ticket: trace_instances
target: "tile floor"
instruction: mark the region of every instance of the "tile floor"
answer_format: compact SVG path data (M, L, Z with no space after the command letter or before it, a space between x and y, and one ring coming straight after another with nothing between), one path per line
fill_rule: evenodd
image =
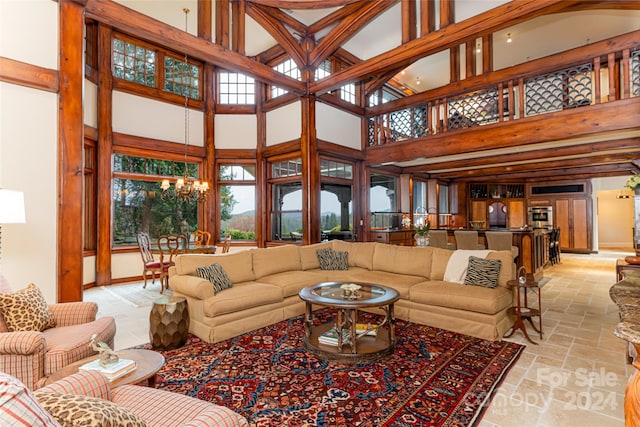
M596 255L563 254L561 263L545 269L545 277L550 279L542 289L544 339L537 345L528 344L519 331L510 340L528 345L517 363L512 369L494 397L481 422L479 427L523 427L546 426L581 427L594 426L603 427L624 425L623 411L624 389L628 378L635 369L626 363L624 342L611 334L618 321L618 310L608 296L609 287L615 282L615 260L630 254L629 252L601 251ZM100 288L85 291L85 300L96 301L100 306L100 315L114 315L117 323L116 348L121 349L148 342L148 323L149 307L135 308ZM538 342L539 336L533 332L531 336Z

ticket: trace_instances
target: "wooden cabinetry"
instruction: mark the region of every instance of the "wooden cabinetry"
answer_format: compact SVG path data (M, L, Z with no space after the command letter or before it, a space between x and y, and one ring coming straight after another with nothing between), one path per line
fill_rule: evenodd
M370 233L370 241L397 245L404 246L414 246L414 237L415 231L411 230L372 230Z
M567 252L590 253L593 247L591 186L589 181L579 181L544 183L531 184L527 191L530 196L529 202L530 206L553 206L553 226L560 229L560 249Z
M521 227L526 224L526 205L524 197L524 184L494 184L474 183L469 185L469 221L485 221L485 228L506 228L513 229Z
M555 227L560 228L560 246L561 250L587 252L591 252L590 211L590 202L585 198L557 198L554 203Z

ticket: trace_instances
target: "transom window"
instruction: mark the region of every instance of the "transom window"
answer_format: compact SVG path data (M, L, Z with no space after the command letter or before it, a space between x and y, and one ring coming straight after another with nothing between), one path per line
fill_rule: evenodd
M323 159L321 159L320 172L322 176L334 177L348 179L353 179L352 165L350 164L334 161Z
M200 99L200 95L199 82L200 82L199 67L185 62L169 56L165 56L165 68L164 89L169 92L195 99Z
M219 104L240 104L242 105L255 104L255 80L251 77L246 76L242 74L233 72L219 72Z
M156 55L154 51L146 48L118 38L113 38L113 73L115 77L147 86L151 87L155 87L156 66Z
M273 69L281 73L297 80L301 80L301 74L298 68L296 63L291 59L289 59L273 67ZM271 93L272 99L282 95L288 93L288 91L284 89L280 88L276 86L271 86Z
M293 176L297 176L302 175L302 160L298 158L272 164L272 172L271 176L274 178L279 178Z
M331 75L331 62L328 60L324 60L318 67L315 71L315 72L314 76L315 80L320 80Z

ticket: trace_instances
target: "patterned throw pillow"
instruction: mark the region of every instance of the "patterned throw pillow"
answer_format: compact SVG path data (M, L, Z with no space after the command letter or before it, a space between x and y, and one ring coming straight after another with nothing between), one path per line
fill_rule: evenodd
M207 280L211 282L213 286L215 295L216 294L221 291L232 287L232 282L226 274L222 266L218 262L204 267L200 267L196 268L196 272L199 277Z
M0 310L9 331L41 331L56 326L55 319L46 301L38 287L34 284L30 284L25 288L10 294L0 294Z
M348 270L349 265L348 260L348 252L344 251L335 251L330 248L323 248L316 251L316 255L318 259L321 270Z
M45 409L64 427L98 426L105 427L146 427L147 423L128 409L121 407L110 401L82 395L36 391L34 394L41 406Z
M470 256L466 275L464 281L465 285L479 286L489 288L496 288L501 265L501 260L491 260Z
M22 382L6 373L0 372L0 417L1 425L6 426L58 427L59 425L55 419L41 407L32 393Z

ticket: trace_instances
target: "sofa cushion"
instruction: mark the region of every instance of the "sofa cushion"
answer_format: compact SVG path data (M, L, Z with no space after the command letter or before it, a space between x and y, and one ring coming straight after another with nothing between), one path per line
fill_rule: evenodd
M454 251L446 249L433 247L430 279L436 281L443 280L446 269L448 262Z
M34 284L29 284L27 287L10 294L0 294L0 310L9 331L41 331L56 326L55 319L46 301L39 288Z
M493 315L511 306L513 301L512 292L508 289L499 286L493 289L476 286L466 286L458 283L437 281L428 281L413 285L410 289L409 296L410 301L422 304L476 312Z
M344 251L335 251L331 248L321 248L316 251L317 259L318 257L319 265L321 270L348 270L349 266L348 257L348 252Z
M54 427L59 427L60 425L45 409L41 407L32 392L20 381L16 378L6 373L0 372L0 418L2 421L2 425L11 426Z
M469 259L467 270L464 280L464 284L470 286L480 286L490 288L496 288L501 265L501 260L490 260L473 256L472 255Z
M302 288L327 281L327 278L323 270L315 270L313 271L294 271L272 274L274 275L264 276L260 278L260 282L274 285L280 287L284 298L297 295Z
M301 270L300 256L297 245L284 245L282 246L256 249L251 251L253 254L253 268L256 279L265 276L286 271L290 271Z
M234 283L233 287L203 301L203 306L204 314L209 317L214 317L223 314L235 312L247 309L254 307L283 301L283 293L281 287L270 284L252 281L248 282Z
M256 280L252 266L252 251L245 250L230 253L217 255L197 254L179 255L176 260L175 271L176 275L186 275L197 276L196 268L206 266L215 263L220 264L225 271L230 280L234 283Z
M417 276L421 276L424 278L429 278L431 273L431 254L434 248L428 247L408 247L386 244L376 245L373 257L373 270Z
M332 240L332 248L337 251L345 251L349 253L349 267L358 267L365 268L369 270L373 270L373 256L375 248L379 243L373 242L362 242L354 243L337 240Z
M125 408L121 407L110 401L83 395L46 392L40 392L36 391L35 395L40 405L44 408L64 427L79 427L90 426L115 427L146 427L147 423L132 412Z
M214 293L216 294L221 291L232 287L232 283L231 281L220 264L216 263L204 267L200 267L196 268L197 276L207 280L212 283L214 289Z
M317 257L316 250L324 248L332 248L332 242L324 242L308 245L298 246L298 250L300 255L301 266L302 270L310 270L319 268L319 261Z
M488 254L486 259L491 260L500 260L501 262L500 272L498 278L498 286L511 290L511 287L507 283L511 280L515 278L515 270L513 260L513 256L510 250L501 250L499 251L493 251Z
M337 278L333 275L336 281L349 281L371 283L386 286L395 289L399 294L400 298L407 299L409 298L409 291L412 285L419 283L424 281L424 277L420 276L407 275L382 271L371 271L362 269L357 272L352 272L350 268L348 278Z

